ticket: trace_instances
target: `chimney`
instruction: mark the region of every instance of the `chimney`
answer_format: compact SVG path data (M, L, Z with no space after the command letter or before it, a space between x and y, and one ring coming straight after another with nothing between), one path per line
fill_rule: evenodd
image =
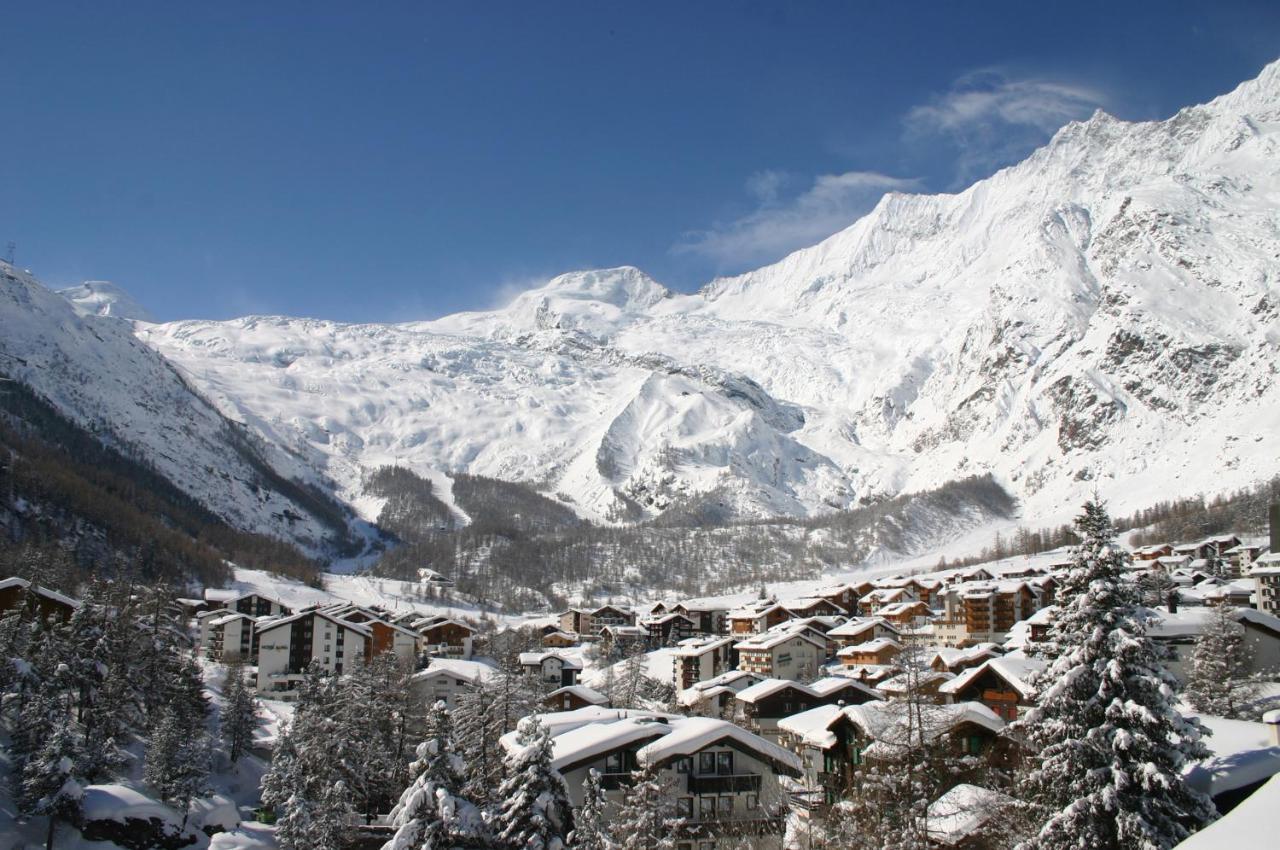
M1275 553L1280 552L1280 502L1271 504L1270 509L1269 518L1270 524L1270 552Z

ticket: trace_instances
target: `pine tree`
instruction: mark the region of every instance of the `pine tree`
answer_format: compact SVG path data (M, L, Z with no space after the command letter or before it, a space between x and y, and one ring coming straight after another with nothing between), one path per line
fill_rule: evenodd
M454 713L457 748L463 759L467 775L463 790L464 796L483 807L487 807L502 779L503 762L501 748L497 741L502 734L497 711L497 696L487 682L480 681L457 697L457 709Z
M24 813L30 815L42 815L48 818L46 850L53 850L56 822L74 820L79 811L82 794L81 785L74 775L74 766L78 758L78 748L75 735L71 731L68 718L64 716L57 720L53 734L27 762L22 772L19 802Z
M1082 541L1075 553L1072 568L1058 590L1059 609L1042 648L1051 664L1038 679L1042 686L1040 702L1019 725L1034 753L1027 785L1033 799L1049 816L1030 846L1042 850L1061 848L1168 848L1180 842L1196 824L1206 822L1214 813L1209 799L1186 785L1181 774L1186 763L1208 756L1197 724L1180 716L1173 707L1176 682L1164 668L1139 616L1136 586L1124 574L1129 555L1115 543L1115 531L1102 505L1089 501L1075 524Z
M1235 719L1250 719L1252 705L1258 697L1260 682L1258 678L1249 674L1246 669L1248 657L1244 644L1244 629L1235 619L1234 610L1224 602L1215 606L1196 641L1185 689L1187 700L1196 710L1210 715Z
M461 761L455 751L450 715L443 702L437 702L429 713L427 738L417 748L418 760L411 768L418 775L413 783L403 792L397 805L392 811L391 820L396 832L389 845L394 850L440 850L465 846L481 846L485 837L484 819L478 809L470 802L456 793L463 781Z
M599 772L593 768L588 771L583 790L584 798L582 805L575 814L573 831L570 835L569 846L575 850L615 850L615 846L610 836L605 810L607 803L602 786Z
M515 738L505 761L506 776L496 795L502 802L495 818L496 837L500 845L515 850L561 850L571 826L571 810L563 778L552 768L552 748L550 732L534 715L519 721Z
M673 850L676 836L683 825L674 808L675 796L651 765L632 773L632 784L609 827L610 840L617 850Z
M233 764L248 751L252 744L253 734L258 725L256 697L245 681L243 664L238 659L228 666L224 681L224 706L221 718L220 732L228 757Z
M192 728L180 712L175 710L161 715L152 732L145 755L144 778L161 797L186 814L190 801L204 793L209 771L210 750L208 736L203 727Z

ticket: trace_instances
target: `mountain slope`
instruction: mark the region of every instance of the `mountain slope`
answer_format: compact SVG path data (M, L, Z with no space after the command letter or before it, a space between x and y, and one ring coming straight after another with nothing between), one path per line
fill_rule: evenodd
M1160 122L1127 123L1103 114L1067 126L1029 159L955 195L890 195L850 228L761 270L714 282L697 295L674 295L634 268L572 273L521 295L504 309L408 325L354 325L279 318L144 326L138 331L234 418L323 471L355 502L361 469L398 462L425 473L456 470L529 482L561 495L588 516L618 518L652 515L711 492L735 515L810 514L990 471L1045 522L1061 517L1096 489L1126 511L1175 491L1221 491L1269 476L1280 453L1280 295L1275 262L1280 253L1280 63L1229 94Z
M316 486L324 481L303 465L240 430L183 380L170 363L135 337L131 322L80 312L73 305L12 266L0 262L0 372L28 386L60 414L122 454L146 464L178 488L236 528L295 542L315 553L329 552L344 544L348 533L344 511Z

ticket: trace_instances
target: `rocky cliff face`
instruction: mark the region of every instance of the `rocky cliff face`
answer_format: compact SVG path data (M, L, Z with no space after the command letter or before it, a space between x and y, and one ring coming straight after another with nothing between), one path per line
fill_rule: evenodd
M869 215L821 243L754 272L713 282L697 295L674 295L633 267L568 274L518 297L505 309L416 324L357 325L279 318L141 326L138 333L228 414L284 453L336 480L343 496L357 502L360 469L395 461L430 474L453 469L536 483L594 517L649 516L713 491L738 515L810 514L990 470L1024 502L1028 516L1059 519L1095 489L1124 510L1176 492L1225 490L1273 473L1280 453L1280 155L1280 64L1231 93L1160 122L1127 123L1103 114L1068 126L1025 161L954 195L887 195Z

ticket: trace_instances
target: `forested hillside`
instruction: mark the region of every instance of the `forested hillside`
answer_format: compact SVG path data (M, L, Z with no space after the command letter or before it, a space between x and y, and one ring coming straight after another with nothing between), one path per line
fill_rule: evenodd
M517 609L558 605L569 599L631 595L702 595L769 582L816 578L825 570L850 567L870 559L914 553L985 521L1011 516L1015 503L990 477L968 479L925 493L901 496L861 508L803 521L780 520L730 524L700 524L688 513L680 525L669 515L657 523L626 526L599 526L583 522L562 506L518 484L462 475L454 478L453 496L473 522L460 530L441 531L432 519L440 510L432 502L423 500L424 520L405 513L413 504L409 498L398 499L397 530L405 544L384 554L373 569L378 575L412 580L420 568L430 567L456 580L460 592ZM430 492L422 485L410 486L407 470L395 473L401 492Z
M306 580L316 580L317 564L293 547L271 537L236 530L172 484L150 466L108 446L58 412L47 401L21 382L6 380L0 383L0 549L45 551L46 560L63 562L87 575L126 575L150 583L221 585L231 577L226 561L271 570ZM22 558L12 557L12 572L22 572Z

